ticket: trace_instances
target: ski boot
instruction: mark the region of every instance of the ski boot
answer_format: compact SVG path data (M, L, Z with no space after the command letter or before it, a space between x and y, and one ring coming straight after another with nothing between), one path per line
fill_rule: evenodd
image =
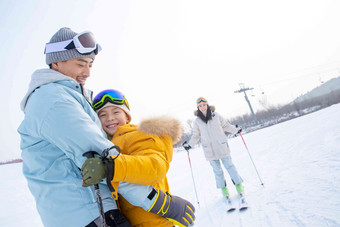
M230 198L230 194L229 191L227 187L223 187L225 188L222 188L222 193L224 198L225 197L227 200L227 212L230 212L235 210L236 209L234 205L233 206L232 202Z
M237 184L239 185L235 185L237 191L240 196L239 205L239 210L244 210L248 208L248 204L246 200L245 201L244 192L244 188L242 184Z

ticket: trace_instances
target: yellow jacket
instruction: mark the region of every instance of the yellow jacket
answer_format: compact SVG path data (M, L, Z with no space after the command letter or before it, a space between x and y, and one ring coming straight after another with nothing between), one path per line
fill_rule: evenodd
M117 198L118 183L121 181L145 185L152 185L156 188L170 193L168 181L166 175L172 161L173 151L173 145L180 140L182 133L181 125L177 120L167 117L158 117L142 121L139 126L131 124L124 125L119 127L113 137L111 142L120 147L121 153L126 155L120 155L115 161L115 169L112 184L115 189L115 192L112 197ZM125 200L122 196L118 196L119 205L122 212L133 226L145 226L149 227L164 226L175 226L170 221L160 216L146 211L139 207L135 207Z

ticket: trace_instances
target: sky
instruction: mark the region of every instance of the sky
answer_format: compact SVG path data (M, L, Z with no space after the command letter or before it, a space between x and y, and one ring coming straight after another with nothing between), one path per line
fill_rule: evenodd
M241 88L253 88L247 92L254 111L264 108L262 102L267 106L287 103L326 81L340 75L340 2L335 0L294 0L280 1L260 0L228 1L148 0L142 1L76 0L72 1L62 0L1 0L0 5L0 40L2 51L0 58L0 95L4 98L1 102L0 160L20 156L19 137L16 130L24 116L19 107L19 103L27 90L31 75L36 69L45 68L44 46L60 27L69 27L78 33L87 30L92 31L103 49L96 59L86 86L97 94L102 90L111 88L121 90L129 101L132 114L132 122L137 124L144 118L166 114L179 118L185 128L187 120L194 118L193 112L196 108L195 100L201 96L207 98L210 105L215 105L217 112L228 118L251 113L242 93L234 93Z
M221 193L216 187L213 171L208 161L206 161L201 146L197 146L190 150L191 170L187 154L183 148L175 149L173 158L167 175L171 193L182 197L190 201L196 208L196 218L194 227L216 226L221 227L282 227L336 227L340 226L340 151L340 103L316 112L243 135L249 154L246 150L242 140L239 136L228 140L233 162L244 181L245 197L249 205L247 210L241 212L237 210L231 213L226 212L226 202ZM1 177L0 198L0 226L4 227L31 226L39 227L43 226L35 206L34 200L28 189L26 180L21 171L22 163L0 165L0 172L7 172ZM234 204L238 209L238 199L236 190L224 168L225 178ZM252 157L256 170L251 161L250 157ZM263 181L264 187L260 186ZM195 182L195 188L192 178Z

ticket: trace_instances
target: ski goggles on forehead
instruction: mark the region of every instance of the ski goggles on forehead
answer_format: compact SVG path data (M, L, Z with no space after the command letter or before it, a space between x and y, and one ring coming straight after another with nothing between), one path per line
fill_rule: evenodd
M126 105L128 109L130 109L129 106L128 102L124 95L120 92L115 90L109 89L111 90L105 90L101 92L94 98L92 106L95 111L101 108L108 102L110 102L117 105L121 105L125 104Z
M45 47L45 54L75 49L81 54L85 55L94 52L96 56L101 49L102 49L100 45L95 41L94 36L91 32L86 31L78 34L72 39L60 42L52 43L47 43Z
M202 102L206 102L208 101L204 98L198 98L196 102L198 103L196 104L198 104Z

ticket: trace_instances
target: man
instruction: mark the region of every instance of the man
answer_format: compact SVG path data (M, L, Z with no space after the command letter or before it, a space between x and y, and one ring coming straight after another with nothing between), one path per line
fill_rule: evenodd
M81 167L87 158L82 155L88 151L95 151L99 153L115 145L104 137L100 122L90 103L90 92L84 88L86 80L90 75L90 69L96 56L101 48L90 32L76 33L68 28L61 28L51 39L45 48L46 62L50 69L41 69L34 72L27 93L21 103L21 108L25 113L25 117L18 129L21 139L21 144L23 164L23 172L28 182L28 186L36 201L36 205L44 226L101 226L102 221L97 204L93 187L82 187ZM150 186L136 185L127 183L120 185L119 192L132 204L156 214L165 204L169 206L169 211L161 214L164 218L168 218L188 226L193 223L194 215L194 209L189 202L178 197L166 195L161 191L157 191ZM106 225L111 226L127 226L126 220L119 213L115 202L106 184L99 183L103 209L105 213ZM187 212L192 217L192 221L182 222Z

